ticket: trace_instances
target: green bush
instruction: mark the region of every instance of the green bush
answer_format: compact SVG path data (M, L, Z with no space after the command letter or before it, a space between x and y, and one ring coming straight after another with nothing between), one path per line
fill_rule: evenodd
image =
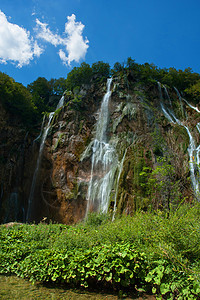
M26 88L26 87L21 84L14 81L14 79L5 74L1 72L0 73L0 101L5 108L7 110L14 116L16 115L21 118L22 122L26 125L29 126L33 125L33 124L37 117L37 112L32 100L33 100L31 95L27 89Z
M200 237L200 203L193 206L186 205L182 206L167 218L164 212L150 213L139 212L132 216L123 216L112 223L109 216L91 214L86 221L75 226L59 225L61 224L17 225L12 227L0 226L0 273L7 274L13 273L32 281L64 283L87 287L98 286L120 290L135 289L139 292L152 293L164 299L198 299L200 292L200 247L199 243Z
M86 225L97 226L101 225L107 222L110 218L108 214L98 213L92 212L90 213L89 213L87 218L85 222Z

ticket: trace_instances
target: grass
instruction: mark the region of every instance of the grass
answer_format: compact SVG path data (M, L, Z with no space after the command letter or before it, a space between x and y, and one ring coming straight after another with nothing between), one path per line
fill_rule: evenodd
M0 274L15 274L31 281L65 283L71 286L82 286L86 288L98 285L102 287L117 290L133 290L139 293L153 293L160 299L199 299L200 285L200 203L192 206L186 205L181 206L176 212L172 213L169 218L162 212L149 213L139 212L132 216L123 216L112 222L108 215L101 215L91 214L85 222L72 226L59 224L15 225L11 227L0 226Z

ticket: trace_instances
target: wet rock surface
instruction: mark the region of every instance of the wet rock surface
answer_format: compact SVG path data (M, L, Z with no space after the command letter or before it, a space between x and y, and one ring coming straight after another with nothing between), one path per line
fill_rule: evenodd
M150 206L157 208L165 206L165 200L163 194L148 192L140 175L144 167L154 170L159 164L159 158L166 158L175 171L173 179L177 184L178 190L176 202L184 198L191 202L194 197L194 193L189 179L190 171L188 163L189 159L188 153L189 141L188 135L185 129L177 124L171 123L165 116L161 108L159 91L156 84L144 86L130 81L128 86L123 78L113 78L111 98L109 104L109 121L107 129L107 136L109 141L115 149L120 164L126 151L123 168L117 185L118 172L110 195L109 209L113 208L115 201L119 213L131 214L136 209L140 208L145 210ZM91 177L91 171L92 141L95 135L95 127L98 119L101 102L106 91L106 83L85 85L81 90L79 99L71 97L66 104L55 117L46 140L34 195L34 204L30 220L38 222L46 216L48 221L67 223L75 223L83 219L86 213L88 184ZM34 137L21 127L17 120L12 119L5 110L0 109L0 182L1 186L0 193L1 222L24 221L27 209L30 188L39 149L39 140L33 144ZM200 115L183 103L184 110L187 111L187 119L182 120L190 129L198 146L199 140L199 133L195 127L200 121ZM175 91L169 90L169 94L173 101L172 105L178 117L182 118L178 98ZM166 97L166 106L171 105Z

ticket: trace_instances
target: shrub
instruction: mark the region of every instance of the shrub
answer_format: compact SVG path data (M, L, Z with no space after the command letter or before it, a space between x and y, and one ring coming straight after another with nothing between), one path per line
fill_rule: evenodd
M70 226L57 224L19 225L7 228L4 226L0 226L0 273L8 274L13 273L32 281L66 283L85 287L97 285L120 290L130 290L134 288L139 292L152 293L164 299L198 299L200 292L200 247L199 243L200 235L199 225L200 221L200 203L193 206L185 205L181 207L168 218L163 212L151 213L138 212L133 217L123 216L113 222L106 216L92 214L88 216L88 220L75 226Z

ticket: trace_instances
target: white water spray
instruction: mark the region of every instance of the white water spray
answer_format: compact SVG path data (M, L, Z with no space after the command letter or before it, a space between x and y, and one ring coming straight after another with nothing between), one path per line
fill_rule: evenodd
M200 173L199 160L200 145L196 147L194 138L193 137L188 127L184 124L176 117L174 112L173 111L173 110L168 107L165 107L164 103L163 102L162 92L160 83L158 83L159 90L161 103L161 108L166 118L172 123L177 124L185 128L188 134L189 138L189 145L188 150L189 158L190 176L193 188L197 198L199 198L200 187L199 186L199 175ZM175 89L176 91L180 102L182 99L180 95L180 94L176 88ZM189 106L197 111L197 108L192 106L185 100L184 100ZM199 132L200 132L200 124L198 123L196 127ZM197 175L196 169L196 165L198 170L198 174ZM168 95L168 91L167 94L165 95Z
M92 150L92 162L90 182L88 187L86 217L89 211L91 210L104 213L108 212L109 199L113 184L118 162L115 150L112 145L107 142L107 137L106 133L109 119L109 102L111 94L111 85L112 79L107 79L107 91L103 98L96 127L96 135L93 143Z
M182 98L177 88L175 86L174 88L175 90L179 99L180 104L181 108L182 117L184 118L186 115L184 111L183 106Z
M192 106L187 100L183 98L184 102L185 101L189 107L195 110L199 113L200 113L200 110L196 107Z
M125 158L127 152L127 148L124 153L123 157L120 163L118 175L116 188L115 195L115 199L113 212L112 221L114 221L117 208L117 200L118 192L119 182L121 175L122 171Z

